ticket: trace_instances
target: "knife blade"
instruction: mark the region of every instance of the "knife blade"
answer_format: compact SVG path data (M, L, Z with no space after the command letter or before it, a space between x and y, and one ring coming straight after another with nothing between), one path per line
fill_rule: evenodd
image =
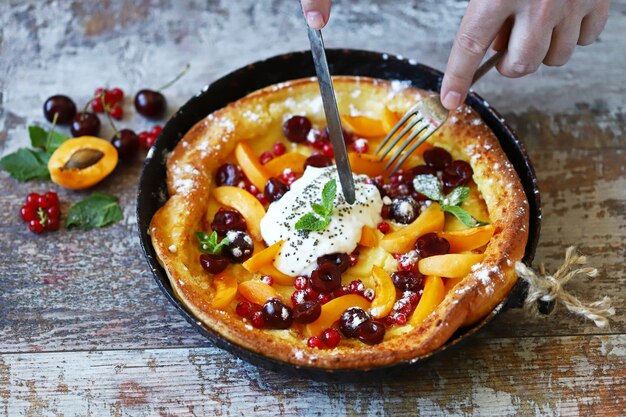
M340 120L333 86L326 57L321 31L313 29L307 26L309 39L316 73L319 85L329 133L330 142L333 149L339 176L342 192L347 202L352 205L355 201L355 187Z

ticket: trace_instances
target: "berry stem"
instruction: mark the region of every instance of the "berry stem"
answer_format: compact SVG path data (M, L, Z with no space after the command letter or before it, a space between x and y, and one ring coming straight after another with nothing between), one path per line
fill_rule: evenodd
M182 71L172 80L157 89L157 91L161 91L166 89L168 88L175 83L181 78L188 72L190 68L190 64L186 64Z

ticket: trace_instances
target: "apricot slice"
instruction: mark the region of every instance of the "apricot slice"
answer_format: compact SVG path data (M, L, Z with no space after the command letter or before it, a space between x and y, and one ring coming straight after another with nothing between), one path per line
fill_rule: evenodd
M250 146L247 142L239 142L235 149L235 157L239 165L247 177L259 190L263 191L265 187L266 183L270 176L266 171L264 167L258 160Z
M417 306L414 312L409 320L409 324L415 326L422 322L426 317L432 313L443 300L446 293L444 284L442 278L435 276L427 276L424 280L424 286L423 293Z
M388 234L383 237L380 242L380 246L388 252L393 253L405 253L412 249L412 247L417 239L427 233L442 231L445 218L444 214L441 210L439 204L433 202L429 207L420 214L414 222L399 230Z
M373 138L385 136L386 132L384 126L383 121L374 119L364 116L358 116L342 115L341 119L344 126L358 136L365 138Z
M383 112L383 116L382 123L385 134L388 134L393 128L400 120L402 116L391 110L385 105Z
M482 247L489 242L495 230L495 226L491 224L483 226L454 231L442 232L438 233L439 236L446 239L450 244L450 252L457 253L471 250Z
M231 303L237 294L238 284L237 278L230 274L224 273L220 273L213 276L213 286L215 290L215 294L211 302L211 306L216 309L223 310Z
M427 275L435 275L450 278L462 278L466 276L471 272L471 268L476 264L480 262L484 259L485 254L447 254L443 255L437 255L421 259L418 264L420 273Z
M284 242L282 239L274 244L266 248L255 254L250 258L242 264L245 269L253 273L258 272L260 268L266 265L272 264L275 258L279 252Z
M378 242L378 236L374 230L367 226L362 227L361 237L358 244L365 247L373 247L377 246Z
M219 203L237 210L245 219L249 230L252 236L256 240L261 241L262 239L260 228L260 224L261 220L265 214L265 210L263 206L252 194L245 190L238 187L228 186L223 186L213 189L213 196Z
M258 273L264 275L268 275L272 277L275 283L280 285L291 286L295 283L295 278L287 275L281 272L272 264L262 266L263 267L259 268Z
M450 279L445 279L445 288L446 294L452 290L455 286L463 280L463 278L448 278Z
M275 158L266 163L263 167L270 177L277 177L281 175L285 169L290 168L295 174L302 174L304 171L304 164L307 158L305 155L295 152L289 152Z
M271 286L261 281L244 281L238 285L238 292L242 297L251 302L258 305L262 305L269 300L275 298L283 299L282 298L279 293Z
M366 310L370 307L370 302L361 296L354 294L349 294L335 298L323 305L321 314L319 318L313 322L305 326L304 331L305 335L309 336L318 335L324 330L332 326L340 317L345 310L351 307L359 307Z
M396 292L395 287L390 277L385 270L377 266L373 266L372 274L375 284L375 295L370 308L370 312L373 317L378 318L384 317L391 311L396 300Z
M95 137L86 136L66 140L52 155L48 163L48 169L53 182L65 188L79 190L91 187L100 182L114 170L118 161L118 152L109 141Z

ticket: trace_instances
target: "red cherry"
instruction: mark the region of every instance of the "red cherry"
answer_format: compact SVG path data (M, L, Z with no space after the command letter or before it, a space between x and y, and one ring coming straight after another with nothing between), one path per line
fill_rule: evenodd
M159 136L162 132L163 129L162 126L158 125L156 125L150 130L150 134L157 136Z
M23 220L27 222L37 218L36 208L33 207L28 205L24 205L20 210L20 215Z
M43 232L44 228L44 227L38 219L33 219L28 222L28 226L30 231L36 234L39 234Z
M390 226L388 223L384 222L380 222L377 226L378 230L384 234L388 233L390 230Z
M317 336L311 336L307 341L307 346L311 348L323 349L323 344L321 339Z
M47 230L54 231L58 230L60 225L60 221L58 217L55 218L49 217L46 222L46 227L45 227Z
M39 206L39 201L40 195L37 193L31 193L27 195L26 200L26 205L34 208L38 208Z
M116 87L109 91L108 92L109 95L111 100L113 100L113 102L117 103L123 100L124 98L124 93L122 89Z
M330 143L327 143L323 145L322 152L324 155L330 158L333 158L334 156L334 152L332 147Z
M279 142L278 142L273 145L273 152L275 156L279 156L283 155L286 151L286 147L283 143Z
M330 348L334 348L340 343L341 337L340 333L336 329L330 328L325 330L324 330L321 336L321 340L326 346Z
M264 165L273 159L273 155L269 152L268 151L264 151L259 157L259 162L263 165Z
M119 106L115 105L109 112L110 116L117 120L121 120L123 117L123 108Z

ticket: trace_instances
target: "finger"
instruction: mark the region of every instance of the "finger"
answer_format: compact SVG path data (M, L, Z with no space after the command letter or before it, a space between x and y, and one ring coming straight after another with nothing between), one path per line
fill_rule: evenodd
M492 48L494 51L498 51L507 46L510 36L513 24L513 18L508 18L503 25L492 44Z
M457 108L464 100L471 83L472 78L488 48L509 14L509 10L505 8L495 9L489 5L489 0L475 1L470 2L462 21L451 51L442 83L441 91L442 103L449 110Z
M560 23L554 30L548 51L543 61L544 64L550 66L561 66L568 62L572 55L579 37L581 25L581 19L579 18L572 17Z
M550 45L553 26L542 21L538 18L534 18L529 14L522 14L517 17L513 25L506 54L497 65L498 71L503 75L512 78L518 78L536 71L546 55Z
M603 30L607 22L610 2L608 1L602 1L601 4L582 20L578 41L578 45L588 45L594 42Z
M330 14L331 0L301 0L301 3L304 15L308 25L314 29L322 29L328 21Z

